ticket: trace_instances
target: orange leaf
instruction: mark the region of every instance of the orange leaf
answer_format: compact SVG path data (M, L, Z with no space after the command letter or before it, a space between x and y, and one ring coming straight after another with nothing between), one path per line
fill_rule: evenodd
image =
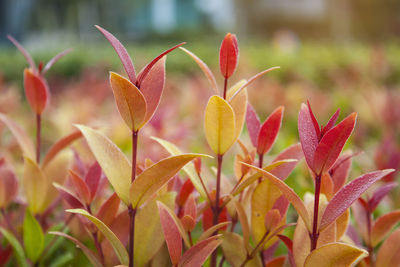
M400 220L400 210L396 210L381 216L375 222L372 228L371 233L371 243L373 247L377 246L391 230Z
M49 90L48 86L46 82L42 77L38 75L33 73L33 70L29 69L24 69L24 82L25 94L29 104L31 108L35 113L40 115L46 107L49 101Z

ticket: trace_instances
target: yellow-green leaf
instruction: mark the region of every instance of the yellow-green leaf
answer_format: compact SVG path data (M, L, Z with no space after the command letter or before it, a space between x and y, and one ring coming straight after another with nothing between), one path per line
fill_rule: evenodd
M37 221L27 209L23 224L23 238L25 250L28 258L35 264L41 255L44 248L44 237L43 232L41 227Z
M25 194L27 199L29 209L31 213L35 215L40 212L47 194L49 186L43 173L39 166L34 161L27 157L25 157L24 165L23 180L22 179Z
M196 189L203 198L207 197L203 187L201 183L200 179L197 174L193 163L189 161L189 163L185 165L182 169L188 176L191 181ZM150 137L156 141L163 147L173 156L175 156L183 154L183 152L176 146L172 143L162 139L154 137Z
M118 109L121 116L125 122L131 130L136 131L143 126L147 108L147 104L144 96L136 86L131 82L127 79L116 73L110 71L110 82Z
M81 209L68 209L67 212L83 215L84 216L92 222L93 222L100 232L105 236L112 246L120 262L125 265L128 265L129 261L129 257L127 252L124 246L118 238L104 223L94 216L90 214L85 210Z
M126 205L129 205L129 189L131 185L131 164L127 158L115 144L108 138L98 131L82 125L75 126L82 132L90 148L112 186L119 197Z
M232 145L235 141L236 130L236 126L235 121L236 121L235 114L233 109L227 101L220 97L214 94L209 100L205 112L205 133L207 141L212 150L217 154L220 155L224 154Z
M9 243L13 249L13 252L17 262L19 266L24 267L29 267L28 260L27 260L25 255L24 250L21 245L17 238L10 232L4 228L0 226L0 232Z
M344 267L349 266L353 266L360 260L368 255L368 252L362 249L360 249L354 246L341 243L332 243L320 247L311 252L307 258L305 262L304 267L326 266L326 267L333 266L331 267L338 266Z
M195 154L182 154L177 156L173 156L162 160L143 171L135 180L132 184L130 188L130 202L133 208L139 207L155 193L165 185L179 170L194 158L207 155Z
M233 109L235 114L235 123L236 127L235 132L235 139L236 141L239 137L242 131L246 115L248 98L248 94L246 89L240 91L237 96L229 101L229 103ZM242 79L244 80L239 81L228 90L226 99L230 99L237 90L246 83L246 80Z

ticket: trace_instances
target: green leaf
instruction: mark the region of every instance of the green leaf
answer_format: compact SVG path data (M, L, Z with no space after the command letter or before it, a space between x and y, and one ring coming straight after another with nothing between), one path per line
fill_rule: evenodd
M29 267L28 263L27 265L27 260L23 249L21 245L17 239L13 234L2 227L0 227L0 231L5 238L9 242L13 249L15 258L16 258L17 262L20 267Z
M82 215L89 219L89 220L95 224L95 225L102 233L105 236L112 246L120 262L124 265L128 265L129 261L129 257L127 252L124 246L115 234L101 221L97 218L90 214L85 210L81 209L68 209L67 212L69 212Z
M44 247L44 237L42 229L40 225L37 221L27 209L25 214L25 218L23 224L23 235L24 245L27 256L32 262L36 263L43 251Z

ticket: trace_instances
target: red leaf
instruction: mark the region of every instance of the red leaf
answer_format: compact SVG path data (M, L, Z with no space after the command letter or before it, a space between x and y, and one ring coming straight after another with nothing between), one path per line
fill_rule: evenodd
M271 113L262 125L258 135L257 146L257 153L261 155L262 155L268 152L271 148L277 137L280 128L282 123L284 108L283 106L280 106Z
M333 128L328 131L322 138L319 143L315 151L314 157L313 170L316 174L320 174L327 171L331 168L338 158L347 140L350 136L354 128L356 121L357 113L353 113L347 117L340 123Z
M142 85L142 84L152 69L160 59L164 58L164 56L165 56L174 50L183 45L187 43L186 42L182 42L182 43L176 45L169 49L168 49L152 60L149 64L145 66L143 70L139 73L138 78L136 84L140 90Z
M213 213L212 209L208 206L203 212L203 216L202 220L203 226L203 231L205 231L211 227L213 226ZM220 223L228 221L226 208L225 206L221 212L220 212L218 220L218 223ZM221 229L222 230L226 230L227 226L226 226ZM221 205L223 203L222 200L220 201Z
M176 224L174 220L169 213L162 204L158 203L157 202L163 232L170 256L173 267L178 263L181 257L182 249L182 237Z
M332 167L329 171L329 173L332 179L334 186L333 192L336 193L339 189L343 187L346 182L351 169L352 161L352 157L355 155L350 153L346 153L339 157L339 158Z
M113 47L116 52L118 55L131 82L134 83L136 82L136 75L133 63L126 49L118 39L108 31L97 25L94 26L107 38L107 39Z
M321 136L322 136L328 131L335 126L337 120L340 113L340 109L339 108L329 120L326 126L322 128Z
M48 86L45 80L40 76L33 73L31 69L25 69L24 74L24 82L25 94L27 98L29 104L31 108L35 113L40 115L46 107L49 101L49 91Z
M75 188L75 193L76 191L81 200L83 200L86 204L90 204L91 200L91 198L88 186L86 184L82 178L77 174L71 170L70 169L70 174L71 180Z
M101 168L97 161L90 167L90 168L88 172L85 177L85 181L87 185L89 188L91 196L91 199L92 201L96 194L98 189L101 176L102 172Z
M45 66L43 70L41 71L42 75L45 75L48 70L58 61L63 57L72 51L72 49L66 49L52 58Z
M18 181L16 176L14 172L8 165L3 162L4 163L0 163L0 209L6 208L14 199L17 195L18 191Z
M228 33L225 37L221 44L219 55L220 67L221 72L223 76L227 79L233 74L237 66L239 53L237 39L235 35L230 33Z
M213 236L209 238L198 243L194 246L187 250L182 257L180 261L178 266L181 267L201 267L204 262L211 254L222 242L222 240L218 240L218 236Z
M285 180L295 167L297 164L304 156L300 143L291 146L287 148L278 155L273 161L273 163L282 160L291 159L295 159L298 161L290 162L286 163L276 167L269 172L282 180Z
M193 194L192 195L191 194L186 202L184 209L184 215L188 215L190 216L195 220L197 217L197 206L195 198Z
M98 212L97 213L96 217L108 226L110 226L113 222L117 214L119 207L120 203L120 199L119 199L117 194L113 193L101 206Z
M286 265L284 265L286 258L286 256L279 256L277 257L272 259L265 264L265 267L282 267Z
M389 169L388 170L384 170L372 172L363 175L359 177L352 181L335 194L327 206L324 212L321 220L320 231L321 231L328 226L333 222L346 210L350 207L352 203L360 197L373 183L382 178L395 170Z
M7 35L7 37L17 48L22 54L24 56L30 67L34 72L37 72L37 70L34 62L31 56L30 55L18 41L14 39L11 35Z
M139 88L143 94L146 100L147 106L146 116L144 121L146 122L150 120L154 114L159 104L164 87L165 81L165 57L164 57L156 63L149 71ZM143 72L143 71L140 72L138 80Z
M251 141L254 147L257 147L257 141L261 126L261 124L259 118L252 105L250 104L248 104L247 108L246 119L246 123L250 138Z
M176 199L177 204L182 207L186 202L186 201L191 193L192 193L194 189L194 185L192 183L190 179L187 179L182 186L180 190Z
M83 203L71 192L66 188L62 186L57 184L53 184L55 188L59 191L61 198L65 200L71 207L72 208L77 209L75 208L80 208L84 209L85 208Z
M393 182L391 183L389 183L381 187L375 191L372 197L368 202L368 207L370 212L373 212L382 200L390 191L392 189L397 186L397 183Z
M313 125L315 129L316 133L319 139L321 136L321 134L319 125L317 119L316 119L311 107L310 103L308 102L310 101L307 101L307 105L309 110L310 116L312 120Z
M314 154L316 149L318 145L318 137L319 133L316 129L313 122L312 113L308 107L304 104L302 104L300 110L298 118L298 128L300 140L302 148L308 167L313 170L314 162Z

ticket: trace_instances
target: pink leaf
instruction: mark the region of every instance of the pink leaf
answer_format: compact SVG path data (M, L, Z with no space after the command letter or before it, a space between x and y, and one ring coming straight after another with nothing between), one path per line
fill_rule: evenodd
M59 191L61 198L65 200L71 207L72 208L80 208L84 209L85 208L83 203L70 191L66 188L58 184L54 183L54 187Z
M368 207L370 212L373 212L382 200L390 191L392 189L397 186L397 183L393 182L391 183L389 183L381 187L375 191L372 197L368 202Z
M102 172L101 168L97 161L89 168L89 170L85 177L85 181L89 188L91 195L91 199L92 201L96 194L98 189L101 176Z
M283 106L280 106L271 113L265 121L261 127L258 135L257 146L257 153L261 155L262 155L268 152L271 148L277 137L280 128L282 123L284 108Z
M251 141L254 147L257 147L257 141L261 126L260 120L253 107L251 104L248 104L247 109L246 117L246 121L247 127Z
M344 212L350 207L352 203L356 200L374 183L388 174L394 171L393 169L387 169L368 173L361 176L352 181L335 194L327 206L324 212L321 220L320 231L321 231L328 226L333 222Z
M118 55L131 82L134 83L136 82L136 75L133 63L126 49L118 39L108 31L97 25L94 26L107 38L107 39L113 47L114 49Z
M180 233L177 225L172 217L161 202L157 202L161 223L164 235L167 245L171 260L173 267L179 262L181 258L182 248L182 237Z
M58 61L63 57L72 51L72 49L67 49L53 57L45 66L41 73L43 74L41 75L45 75L48 70Z
M77 174L71 170L70 169L70 174L71 180L75 188L75 193L76 191L81 200L85 200L83 201L87 204L90 204L91 200L89 189L88 187L82 178Z
M295 167L297 164L304 156L300 143L291 146L286 149L279 154L273 161L273 163L282 160L291 159L295 159L298 161L290 162L280 165L271 170L270 173L283 180L285 180Z
M212 237L197 243L197 244L186 251L182 257L180 261L178 266L181 267L201 267L204 262L211 254L222 242L222 240L218 240L218 236L212 236Z
M233 74L236 69L237 66L239 53L237 39L235 35L230 33L228 33L225 37L221 44L219 55L220 69L223 76L227 79Z
M137 85L139 89L141 89L142 83L150 72L152 70L153 66L155 66L158 61L171 52L181 46L187 43L185 42L181 42L183 43L178 44L167 50L163 52L158 56L152 60L149 64L145 66L143 70L139 73L136 84Z
M11 35L7 35L7 38L15 45L25 58L29 65L32 70L32 71L37 72L37 70L34 62L31 56L30 55L18 41L14 39Z
M300 140L303 152L307 163L309 168L313 170L314 162L314 154L316 149L318 145L318 137L319 133L314 126L313 120L312 113L308 107L304 104L302 104L301 107L298 118L298 128Z
M119 199L117 194L115 193L114 193L102 204L96 216L96 217L108 226L110 226L114 220L117 214L119 207L120 203L120 199Z
M316 174L320 174L329 170L338 158L347 140L350 136L354 128L356 121L357 113L353 113L347 117L340 123L333 128L328 131L322 138L319 143L315 151L314 157L313 170Z

